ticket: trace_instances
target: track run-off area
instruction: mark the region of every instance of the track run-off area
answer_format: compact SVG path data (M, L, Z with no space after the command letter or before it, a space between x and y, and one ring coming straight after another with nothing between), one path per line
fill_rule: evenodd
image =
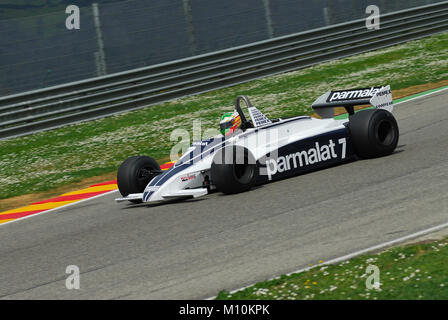
M358 161L263 185L245 193L230 196L214 193L198 199L159 205L129 205L125 203L116 204L114 200L119 194L114 192L16 222L0 225L0 299L204 299L215 295L222 289L230 290L303 268L322 260L327 261L443 224L448 223L448 108L448 89L437 92L398 104L394 111L400 130L400 139L396 152L388 157ZM80 268L80 290L66 289L66 267L74 264Z

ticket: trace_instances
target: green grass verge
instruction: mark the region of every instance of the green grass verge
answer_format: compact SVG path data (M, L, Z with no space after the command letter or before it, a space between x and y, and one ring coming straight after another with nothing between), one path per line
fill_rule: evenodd
M179 141L170 141L170 134L177 128L192 132L193 120L201 119L202 134L207 127L217 129L220 116L224 112L233 110L234 98L240 94L248 95L253 103L270 117L283 117L313 113L309 106L319 96L330 89L390 84L393 90L448 79L448 32L420 40L344 59L332 61L302 70L264 78L239 85L195 96L175 100L141 110L10 140L0 141L0 199L35 192L48 190L64 184L75 182L87 177L114 171L125 158L137 154L146 154L158 159L168 156L172 147ZM204 133L203 138L209 137Z
M380 300L423 299L427 300L448 299L448 270L445 265L448 260L448 238L440 241L396 247L376 254L364 255L338 264L317 266L305 272L294 274L288 276L284 275L275 279L259 283L243 290L232 294L226 291L220 292L216 299L220 300L245 300L249 299L258 300L294 300L299 299L308 300L331 300L335 299L358 300ZM379 288L366 289L366 280L372 275L371 271L367 272L367 266L374 265L379 268Z

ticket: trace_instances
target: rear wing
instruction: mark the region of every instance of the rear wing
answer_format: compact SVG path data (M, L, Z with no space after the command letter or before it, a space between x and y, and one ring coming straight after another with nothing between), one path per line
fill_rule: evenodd
M334 107L344 107L349 114L350 115L354 115L354 106L366 105L370 104L376 108L388 110L388 111L392 112L393 108L392 95L389 84L387 86L345 90L331 91L324 94L315 101L312 105L313 110L320 116L325 119L326 118L334 118Z

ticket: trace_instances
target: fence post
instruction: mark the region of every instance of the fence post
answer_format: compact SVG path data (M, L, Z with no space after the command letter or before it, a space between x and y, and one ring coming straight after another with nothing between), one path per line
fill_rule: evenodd
M274 32L272 20L271 15L270 4L270 0L263 0L265 14L267 26L267 29L269 38L273 38L274 36Z
M191 7L190 0L183 0L183 6L185 17L185 18L187 25L187 30L189 43L190 53L193 56L197 54L197 48L196 41L194 33L194 27L193 25Z
M332 6L333 8L332 0L327 0L327 6L323 8L323 13L326 24L327 25L331 25L333 22L332 16L333 10Z
M107 72L106 65L106 61L104 48L104 44L99 15L98 3L92 3L92 7L94 22L96 33L97 44L98 46L98 50L95 54L95 60L97 72L97 76L101 76L106 74Z
M323 10L323 15L325 23L326 26L330 25L330 20L328 11L328 7L324 7Z

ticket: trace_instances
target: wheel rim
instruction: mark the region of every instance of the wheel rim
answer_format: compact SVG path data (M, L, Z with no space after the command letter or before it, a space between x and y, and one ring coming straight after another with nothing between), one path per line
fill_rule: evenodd
M148 182L155 176L154 172L154 168L153 168L149 166L145 166L145 167L140 168L137 173L137 179L139 186L141 186L145 187Z
M248 157L246 156L245 155L243 164L234 164L233 167L233 172L235 177L240 183L245 184L249 183L251 180L254 174L254 166L249 164L248 163Z
M394 142L395 138L395 133L394 126L392 122L386 119L383 119L385 120L380 121L377 127L376 134L376 138L378 142L382 145L387 146L391 145Z

